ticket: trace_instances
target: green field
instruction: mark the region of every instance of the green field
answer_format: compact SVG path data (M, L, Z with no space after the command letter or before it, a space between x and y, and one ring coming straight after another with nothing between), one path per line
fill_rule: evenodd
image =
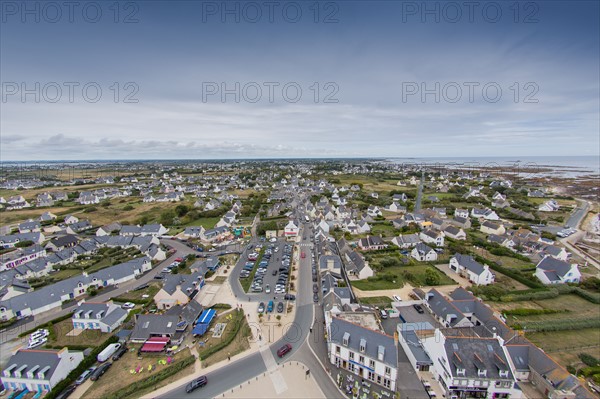
M398 289L403 287L406 281L415 286L427 286L425 269L433 269L438 277L439 281L438 285L447 285L456 284L453 280L434 267L426 264L420 264L413 266L393 266L384 268L382 271L378 272L374 276L364 280L354 281L350 283L358 289L367 291L374 290Z
M387 308L391 307L392 300L390 297L386 296L377 296L373 297L362 297L358 299L361 304L377 306L381 308Z
M220 217L203 217L205 218L200 218L185 224L185 227L198 226L202 226L206 229L210 229L214 228L216 224L220 219Z

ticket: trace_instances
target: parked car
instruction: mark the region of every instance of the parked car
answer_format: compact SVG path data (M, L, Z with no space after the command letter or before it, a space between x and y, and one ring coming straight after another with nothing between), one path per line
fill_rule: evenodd
M193 380L189 383L186 386L186 393L190 393L199 388L203 387L208 384L207 383L207 378L206 376L202 376L198 378Z
M128 350L127 347L123 346L120 348L113 354L112 359L114 361L116 361L120 359L127 351Z
M90 380L95 381L99 379L110 367L113 364L109 362L101 365L93 372L92 373L90 377Z
M424 312L424 310L421 305L417 304L414 304L413 307L419 314L423 314Z
M270 286L267 284L265 288L265 293L269 294L271 291Z
M278 313L282 313L284 310L284 306L283 302L279 302L277 306L277 311Z
M317 293L314 293L313 296L313 302L315 302L315 303L319 301L319 297Z
M69 385L68 387L63 390L60 394L56 396L56 399L65 399L67 398L75 391L76 387L75 385Z
M267 312L273 312L274 304L274 303L272 300L268 302L267 308Z
M280 358L282 357L292 350L292 348L291 344L287 343L277 350L277 354Z
M400 302L403 300L400 298L401 297L397 295L393 295L393 297L394 301L399 302Z
M294 300L296 299L295 295L291 294L286 294L284 297L285 300Z
M388 316L387 312L383 309L382 309L378 312L380 312L380 315L382 319L387 319L388 317Z
M260 302L260 303L257 310L258 310L258 313L264 313L265 309L265 305L264 302Z
M127 302L122 305L123 310L124 309L133 309L135 306L135 304L131 302Z
M76 386L80 385L87 380L90 376L96 369L96 367L90 367L90 368L86 370L76 379L75 384Z

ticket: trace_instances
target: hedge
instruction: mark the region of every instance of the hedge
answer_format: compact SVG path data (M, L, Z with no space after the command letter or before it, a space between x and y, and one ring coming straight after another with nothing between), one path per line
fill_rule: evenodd
M47 399L54 399L64 390L70 385L86 370L95 364L97 360L97 355L105 349L110 344L118 342L118 338L113 335L106 340L103 344L97 347L86 357L83 360L76 368L69 373L67 377L58 383L44 398Z
M505 315L524 316L539 315L559 313L565 312L561 310L547 309L541 309L521 308L517 308L515 309L503 311Z
M52 320L26 331L19 334L19 337L24 337L22 336L28 335L42 328L46 328L72 317L72 313L67 313L67 314Z
M529 332L548 332L555 331L574 330L586 328L600 328L600 319L575 319L573 320L553 320L533 322L525 322L522 324L516 324L512 327L516 329L524 329Z
M164 380L174 375L195 362L196 358L192 354L178 362L144 379L131 384L120 390L105 397L105 399L121 399L133 395L142 390L151 387Z

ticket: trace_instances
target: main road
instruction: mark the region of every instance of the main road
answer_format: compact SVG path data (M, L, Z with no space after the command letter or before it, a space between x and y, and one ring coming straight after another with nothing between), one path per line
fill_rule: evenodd
M299 258L298 294L296 300L296 314L293 322L284 328L284 335L269 346L265 346L258 351L211 372L206 375L209 382L205 387L186 395L184 384L166 393L162 398L179 398L183 397L198 398L214 398L235 387L242 385L247 381L275 368L281 362L292 360L301 361L311 369L311 374L316 380L326 397L340 397L341 395L308 346L306 340L315 317L315 306L312 300L311 260L310 255L305 258ZM243 295L237 277L244 262L239 262L229 276L231 286L235 293ZM293 350L282 359L277 358L276 351L286 343L291 343ZM298 245L299 251L308 250L311 244L308 232ZM268 334L259 332L263 337ZM242 251L242 256L246 253Z

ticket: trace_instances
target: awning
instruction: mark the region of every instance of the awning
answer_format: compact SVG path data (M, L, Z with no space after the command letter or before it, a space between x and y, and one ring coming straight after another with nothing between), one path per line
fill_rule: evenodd
M142 346L141 351L142 352L159 352L163 351L165 347L168 344L165 342L147 342Z
M192 331L192 334L195 335L203 335L208 329L209 325L207 324L197 324Z
M170 341L170 337L151 337L145 342L162 343L167 343Z
M212 309L205 309L199 318L197 322L199 324L210 324L216 313L216 310Z

